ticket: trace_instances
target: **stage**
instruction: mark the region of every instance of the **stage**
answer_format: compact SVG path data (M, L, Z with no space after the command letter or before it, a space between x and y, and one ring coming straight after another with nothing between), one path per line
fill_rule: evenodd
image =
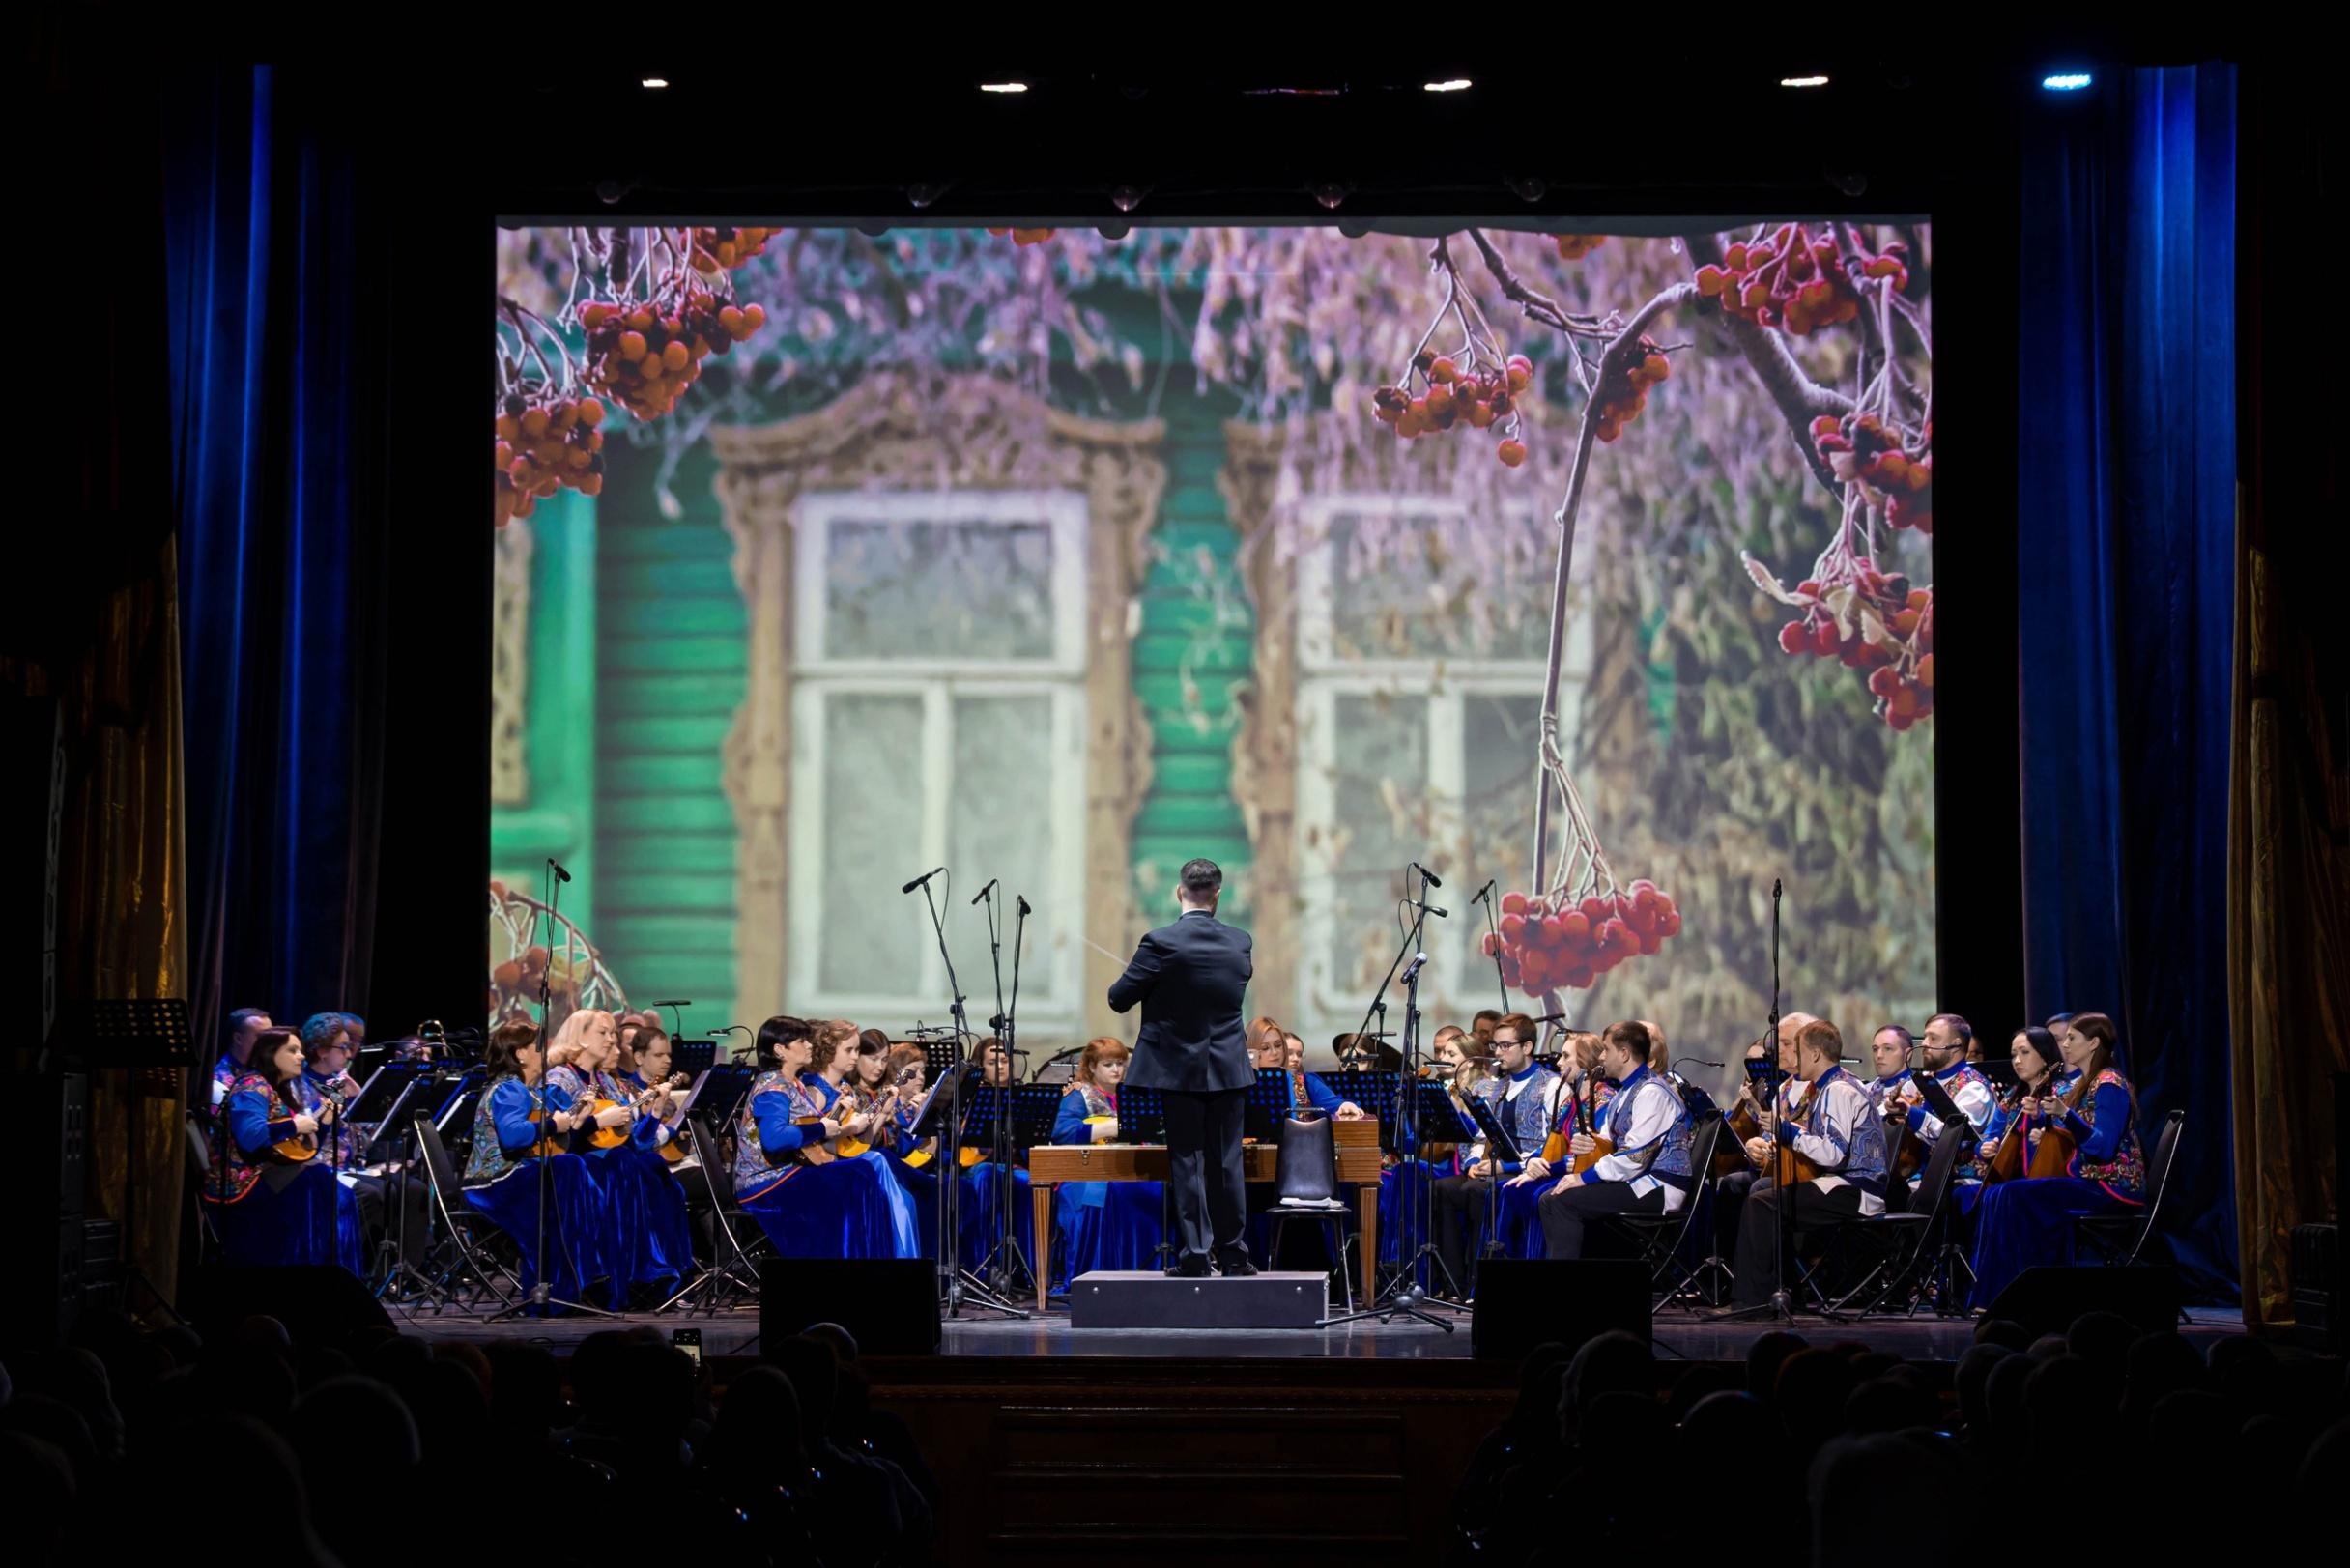
M1406 1319L1305 1330L1094 1330L1074 1328L1064 1309L1042 1316L1009 1320L979 1311L943 1322L939 1358L974 1360L1027 1358L1153 1360L1213 1363L1275 1359L1313 1361L1425 1361L1472 1359L1469 1315L1434 1311L1456 1326L1451 1333ZM455 1314L405 1313L393 1307L391 1318L406 1332L482 1344L502 1342L541 1343L562 1356L589 1334L614 1328L700 1329L705 1360L746 1363L759 1355L759 1317L752 1308L704 1316L639 1313L619 1317L492 1322ZM1806 1316L1791 1329L1818 1343L1856 1343L1907 1360L1953 1361L1972 1343L1976 1320L1915 1316L1829 1321ZM1776 1324L1713 1320L1670 1308L1651 1318L1651 1338L1660 1358L1695 1362L1741 1362L1750 1343ZM2199 1347L2246 1332L2236 1309L2193 1308L2181 1332ZM918 1367L931 1357L878 1357L875 1368Z

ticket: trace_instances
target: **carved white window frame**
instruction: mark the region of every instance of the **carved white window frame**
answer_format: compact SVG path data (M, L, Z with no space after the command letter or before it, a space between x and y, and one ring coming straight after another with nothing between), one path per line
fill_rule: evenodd
M1428 798L1435 810L1440 835L1457 825L1466 790L1465 710L1470 697L1541 697L1545 661L1419 657L1342 658L1333 653L1330 609L1335 572L1330 524L1335 515L1459 517L1467 508L1441 495L1342 493L1301 500L1296 573L1298 760L1294 853L1300 898L1297 1018L1311 1046L1360 1025L1370 996L1331 971L1338 898L1327 848L1337 826L1333 782L1339 697L1387 694L1399 700L1424 702L1428 710ZM1481 915L1466 898L1488 873L1474 867L1446 867L1439 848L1432 866L1448 885L1429 901L1449 908L1449 919L1429 919L1422 945L1430 960L1422 989L1423 1048L1437 1027L1496 1004L1499 984L1476 946L1484 928ZM1571 616L1559 694L1560 735L1571 752L1595 657L1592 619L1588 613ZM1399 990L1389 997L1389 1028L1401 1034L1404 999ZM1580 552L1573 581L1585 583L1592 551ZM1531 776L1536 763L1530 746L1525 763Z
M794 911L820 911L826 895L822 849L827 829L823 758L827 705L836 696L918 695L925 705L920 767L924 787L917 841L904 846L908 875L947 860L952 780L942 759L952 755L952 706L956 697L1046 696L1052 700L1044 808L1049 822L1079 827L1051 835L1046 885L1006 888L1003 932L1008 951L1014 928L1009 898L1025 895L1037 910L1050 909L1063 939L1055 947L1033 941L1024 954L1020 1023L1034 1035L1055 1038L1078 1032L1085 1014L1083 933L1086 926L1086 653L1088 506L1084 495L1054 491L811 492L800 497L795 539L788 896ZM842 659L824 653L828 549L832 523L851 520L986 526L1043 521L1051 528L1053 653L1048 657L987 660L961 658ZM908 898L904 916L921 930L919 968L899 996L828 990L822 985L825 924L819 919L800 919L788 959L788 994L808 1015L910 1020L949 990L922 899ZM960 971L976 1020L985 1017L978 980ZM974 889L995 870L983 866L956 868ZM959 942L961 905L945 909L951 942ZM1040 967L1049 975L1049 992L1035 984Z

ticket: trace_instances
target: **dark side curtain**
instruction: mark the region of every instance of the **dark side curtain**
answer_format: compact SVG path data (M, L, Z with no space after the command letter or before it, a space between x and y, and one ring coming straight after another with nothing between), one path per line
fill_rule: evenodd
M2020 377L2018 388L2021 771L2027 1000L2035 1021L2058 1011L2113 1014L2148 1138L2173 1109L2187 1114L2166 1228L2191 1280L2232 1299L2237 1269L2232 1177L2226 895L2236 501L2234 359L2236 70L2232 65L2112 70L2084 100L2041 98L2022 128Z
M333 100L318 80L279 75L265 66L190 70L164 84L171 417L180 543L192 975L199 1048L211 1045L226 1009L263 1006L280 1021L365 1002L374 884L383 655L375 594L384 520L377 513L383 408L360 368L377 362L394 297L381 282L384 247L368 228L351 143L337 134Z

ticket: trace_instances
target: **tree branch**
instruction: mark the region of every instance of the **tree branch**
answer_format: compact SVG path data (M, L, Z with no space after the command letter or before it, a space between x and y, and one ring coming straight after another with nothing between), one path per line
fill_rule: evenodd
M1780 412L1798 451L1820 483L1841 498L1843 488L1817 450L1811 435L1811 422L1823 413L1842 418L1854 407L1850 399L1811 380L1795 361L1781 334L1718 309L1712 313L1719 327L1730 336ZM1719 265L1722 256L1712 234L1684 237L1684 244L1694 263Z
M1487 270L1506 298L1519 304L1524 315L1564 333L1604 338L1610 335L1594 317L1567 311L1547 296L1525 284L1480 230L1473 227L1466 231L1476 245Z

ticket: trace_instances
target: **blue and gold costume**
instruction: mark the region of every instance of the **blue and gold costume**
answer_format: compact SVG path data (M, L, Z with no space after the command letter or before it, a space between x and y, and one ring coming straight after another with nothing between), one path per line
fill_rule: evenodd
M812 1164L806 1152L821 1149L824 1103L814 1088L779 1070L768 1070L755 1080L741 1115L733 1175L738 1202L759 1224L781 1255L788 1257L919 1257L921 1236L911 1202L880 1155L872 1152Z
M1500 1228L1505 1250L1511 1258L1539 1258L1545 1255L1545 1241L1536 1216L1539 1200L1557 1184L1555 1175L1515 1185L1505 1184L1501 1194ZM1571 1085L1562 1075L1555 1086L1544 1142L1552 1135L1571 1137L1585 1121L1583 1100L1589 1096L1589 1123L1595 1128L1603 1126L1607 1109L1619 1091L1616 1082L1593 1072L1579 1076ZM1539 1154L1538 1147L1527 1153Z
M226 1262L250 1265L339 1264L357 1274L365 1272L356 1204L323 1158L292 1162L274 1153L274 1145L296 1138L295 1114L265 1074L244 1068L227 1083L220 1110L212 1126L214 1170L205 1183L202 1197L211 1208Z
M2012 1179L1983 1188L1973 1260L1976 1303L1988 1304L2026 1268L2038 1265L2067 1266L2075 1262L2075 1216L2121 1214L2144 1205L2146 1176L2140 1144L2135 1128L2135 1098L2128 1081L2109 1068L2082 1094L2079 1072L2069 1069L2058 1076L2042 1098L2067 1101L2055 1117L2025 1119L2024 1170L2046 1128L2060 1126L2078 1145L2064 1177Z
M602 1246L607 1233L604 1200L583 1157L566 1153L541 1156L533 1153L545 1128L530 1116L543 1105L551 1115L571 1109L571 1095L549 1084L533 1087L510 1074L497 1080L476 1101L471 1150L463 1177L465 1203L487 1217L515 1241L521 1260L520 1278L527 1293L539 1278L541 1183L545 1183L544 1244L558 1298L585 1303L588 1289L612 1274Z
M609 1293L614 1307L625 1307L631 1288L647 1285L668 1293L692 1264L690 1226L683 1198L657 1156L660 1123L646 1114L633 1119L627 1141L600 1150L589 1145L590 1128L584 1126L573 1136L572 1149L583 1157L604 1200L606 1232L603 1239L606 1263L612 1270ZM550 1089L564 1095L566 1104L585 1098L626 1104L630 1097L616 1079L602 1070L590 1075L568 1064L550 1069L545 1077Z
M1076 1275L1097 1269L1134 1270L1156 1267L1156 1251L1163 1237L1163 1183L1157 1182L1085 1182L1061 1183L1056 1194L1055 1289L1063 1289ZM1060 1102L1051 1137L1055 1145L1083 1145L1093 1143L1091 1118L1117 1115L1116 1095L1089 1083L1071 1086Z
M1554 1183L1537 1205L1547 1257L1582 1258L1587 1219L1609 1214L1661 1214L1675 1212L1688 1200L1696 1182L1691 1166L1693 1120L1677 1087L1644 1064L1633 1070L1611 1098L1603 1119L1594 1124L1594 1135L1607 1141L1610 1150L1582 1172Z

